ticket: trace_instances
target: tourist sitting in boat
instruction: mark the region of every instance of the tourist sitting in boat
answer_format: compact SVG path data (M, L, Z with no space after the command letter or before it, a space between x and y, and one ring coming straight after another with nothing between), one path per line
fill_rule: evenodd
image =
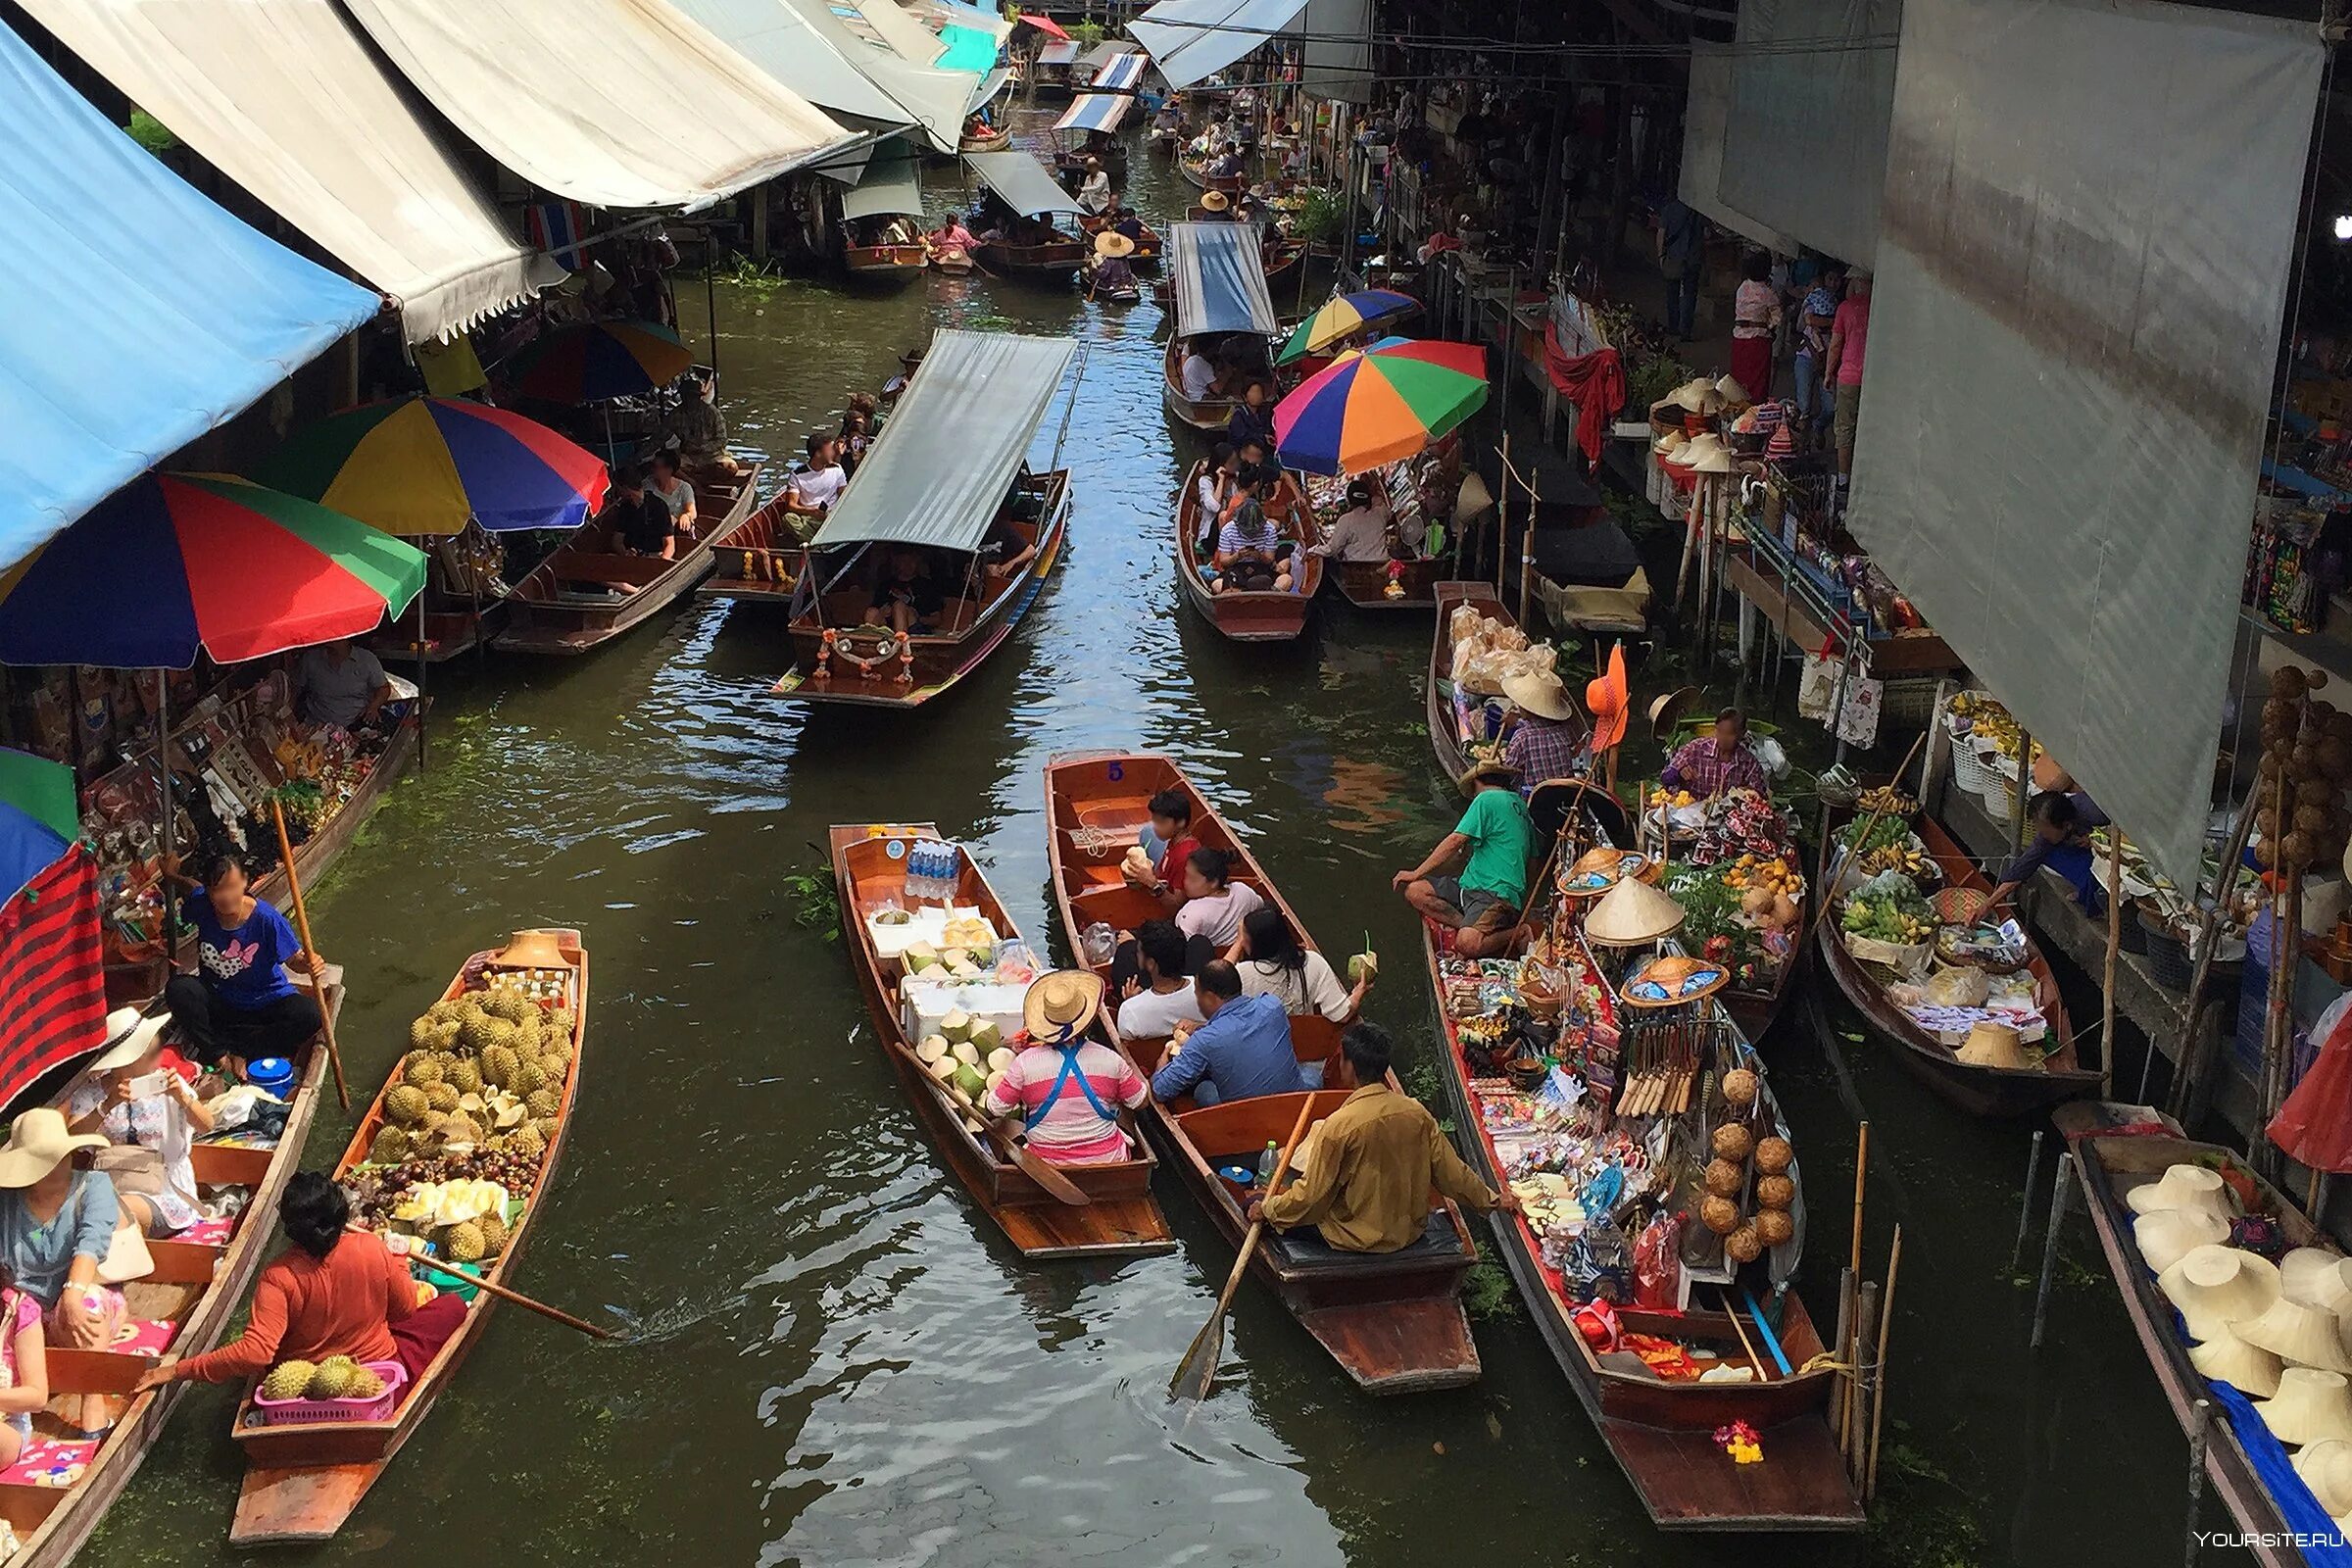
M125 1007L109 1016L110 1044L70 1089L64 1108L74 1134L103 1136L111 1147L105 1164L124 1216L150 1236L170 1238L202 1219L192 1159L193 1140L214 1130L214 1115L180 1072L162 1066L163 1033L172 1020L169 1012L143 1018L136 1007Z
M666 560L673 557L677 539L676 524L667 505L647 489L648 473L642 466L631 464L616 469L604 506L596 519L605 531L609 553Z
M249 1059L292 1056L322 1025L318 1004L308 992L298 991L282 970L295 967L315 975L323 969L323 960L305 953L293 927L275 906L251 895L248 869L234 854L219 854L207 863L202 883L181 875L177 857L166 858L163 877L168 887L186 891L180 917L196 928L196 973L173 975L165 986L164 1003L195 1060L238 1079Z
M1213 551L1217 531L1227 503L1231 499L1234 477L1241 466L1231 444L1219 441L1215 446L1209 460L1194 479L1197 518L1196 548L1203 553Z
M1127 258L1134 253L1135 243L1115 230L1104 230L1095 236L1094 250L1095 260L1089 284L1090 292L1113 296L1124 295L1133 296L1140 293L1137 278Z
M664 506L670 516L675 532L681 536L681 547L690 547L698 515L693 485L681 474L679 454L666 449L656 450L649 461L646 492Z
M1149 1093L1145 1080L1123 1054L1087 1035L1104 995L1102 979L1088 972L1059 971L1041 976L1029 987L1023 1002L1024 1029L1029 1042L984 1097L983 1110L994 1116L1021 1115L1028 1151L1055 1164L1089 1164L1125 1160L1132 1152L1117 1110L1140 1107Z
M1201 213L1200 221L1237 221L1237 216L1232 210L1233 204L1227 194L1220 190L1208 190L1203 193L1200 206Z
M1131 208L1121 206L1116 209L1111 229L1134 244L1141 246L1147 232L1147 226L1137 212Z
M1190 796L1183 790L1171 788L1155 792L1148 803L1149 822L1139 831L1137 844L1149 865L1147 869L1122 860L1121 873L1126 884L1151 894L1168 913L1176 912L1185 901L1185 868L1194 853L1202 848L1192 830L1193 809Z
M47 1407L49 1397L45 1336L41 1303L10 1278L4 1266L0 1266L0 1468L15 1464L33 1435L32 1416Z
M1099 157L1089 157L1086 162L1085 173L1076 196L1079 207L1088 215L1101 216L1106 214L1114 207L1110 180Z
M1348 493L1348 510L1341 514L1319 543L1310 547L1311 553L1339 562L1379 563L1394 559L1393 518L1384 494L1362 478L1351 481Z
M1173 921L1155 918L1138 925L1133 940L1135 971L1122 981L1116 1019L1117 1032L1124 1040L1159 1040L1203 1022L1189 970L1187 937Z
M1262 379L1252 378L1244 386L1241 400L1236 404L1229 417L1227 439L1239 450L1250 442L1256 442L1267 456L1259 466L1267 473L1270 482L1280 466L1275 446L1272 411L1267 402L1267 386Z
M1522 1205L1514 1194L1491 1190L1459 1156L1431 1112L1416 1100L1392 1088L1387 1080L1394 1051L1387 1033L1373 1024L1357 1023L1343 1034L1342 1052L1358 1087L1314 1131L1300 1176L1281 1192L1250 1200L1248 1219L1263 1219L1283 1231L1313 1224L1323 1241L1335 1250L1367 1253L1395 1252L1420 1239L1428 1226L1432 1191L1475 1210L1519 1213Z
M1223 395L1225 378L1202 350L1202 345L1199 339L1188 339L1184 345L1179 367L1179 379L1186 400L1197 404Z
M1236 858L1222 851L1200 846L1183 860L1183 902L1174 912L1175 923L1190 937L1204 938L1217 953L1230 948L1240 936L1244 918L1264 905L1261 897L1246 883L1231 882L1230 871Z
M657 432L657 444L676 448L687 466L734 472L738 466L726 451L727 429L724 416L715 403L715 376L690 372L682 387L679 405L664 416Z
M1497 760L1474 764L1459 782L1471 803L1454 828L1417 867L1396 873L1393 883L1419 913L1452 934L1453 951L1463 957L1506 956L1516 940L1536 841L1535 828L1517 787L1518 770ZM1440 871L1459 858L1464 861L1458 874Z
M1524 789L1531 790L1544 782L1572 777L1581 772L1590 733L1556 672L1547 670L1525 672L1505 678L1501 689L1517 713L1502 754L1503 760L1518 771Z
M844 416L842 429L837 441L839 463L846 478L851 477L872 443L871 413L858 406L855 399ZM859 394L861 398L871 394Z
M821 523L848 483L848 476L841 464L838 440L828 432L815 432L807 438L807 464L788 478L781 500L785 511L792 515L815 518Z
M1028 569L1038 555L1035 541L1017 527L1014 512L1008 507L996 514L976 553L983 559L987 575L997 582L1006 580Z
M1236 142L1227 141L1209 167L1208 173L1212 178L1230 178L1244 174L1246 165L1240 146Z
M101 1280L100 1270L117 1249L121 1210L111 1179L101 1172L79 1168L76 1152L106 1147L104 1135L74 1135L61 1111L44 1105L19 1114L0 1152L0 1263L15 1287L38 1302L51 1345L97 1351L113 1344L127 1312L122 1293ZM109 1420L103 1394L85 1395L78 1419L85 1437L98 1437ZM143 1249L134 1232L127 1239Z
M913 546L900 545L892 547L869 605L877 622L888 625L901 636L928 633L932 621L945 610L945 595L933 577L924 552Z
M950 211L939 228L922 239L927 251L934 256L948 256L959 261L968 258L970 252L979 242L960 215Z
M1197 1003L1205 1021L1171 1040L1169 1054L1150 1082L1153 1097L1164 1103L1188 1095L1200 1106L1257 1097L1319 1088L1322 1080L1321 1064L1300 1064L1294 1054L1289 1016L1278 997L1268 994L1244 996L1241 978L1234 964L1217 958L1204 965L1194 981Z
M1711 731L1689 742L1677 750L1660 774L1660 784L1669 791L1686 791L1703 798L1713 798L1745 788L1761 795L1769 794L1769 781L1761 763L1745 744L1746 720L1739 709L1725 709L1718 713Z
M1357 1019L1372 980L1372 970L1367 967L1352 988L1343 985L1321 953L1301 948L1286 916L1276 908L1260 907L1244 918L1242 935L1225 956L1237 965L1247 995L1272 994L1280 1000L1291 1014L1316 1013L1335 1023L1346 1025Z
M256 1285L247 1325L239 1338L205 1353L183 1358L166 1357L141 1375L133 1389L142 1392L175 1382L229 1383L256 1377L284 1360L320 1361L340 1354L364 1362L398 1362L412 1386L466 1318L466 1303L455 1294L439 1294L426 1300L407 1262L371 1231L349 1228L351 1208L342 1188L323 1172L299 1171L290 1179L277 1215L291 1247L266 1266Z
M349 731L377 727L397 698L395 688L375 654L348 639L306 648L293 664L294 713L304 724Z
M2034 797L2029 814L2034 829L2034 841L2003 869L1989 899L1992 906L2006 906L2015 893L2044 867L2056 873L2066 888L2066 896L2089 915L2104 917L2104 895L2094 873L2088 829L2105 821L2103 812L2093 821L2085 797L2052 789Z
M1257 497L1264 480L1261 470L1245 465L1235 475L1234 494L1225 512L1211 564L1215 577L1214 591L1288 591L1296 584L1290 562L1290 545L1264 513Z

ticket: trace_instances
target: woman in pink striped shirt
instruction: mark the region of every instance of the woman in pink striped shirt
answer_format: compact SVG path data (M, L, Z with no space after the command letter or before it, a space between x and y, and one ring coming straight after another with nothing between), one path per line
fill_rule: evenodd
M1025 1047L984 1098L983 1109L994 1116L1021 1115L1030 1151L1054 1164L1082 1164L1118 1161L1129 1157L1130 1144L1118 1121L1118 1110L1139 1107L1149 1092L1146 1081L1118 1051L1087 1037L1103 996L1103 981L1089 972L1059 971L1039 977L1024 998Z

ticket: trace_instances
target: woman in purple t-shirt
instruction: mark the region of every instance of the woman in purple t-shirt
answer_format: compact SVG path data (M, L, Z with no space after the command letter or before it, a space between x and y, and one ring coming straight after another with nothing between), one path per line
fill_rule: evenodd
M198 967L194 975L174 975L166 987L165 1001L196 1059L240 1077L250 1058L290 1055L321 1028L320 1010L312 996L297 990L282 969L292 967L315 973L322 961L304 954L292 926L275 906L251 895L248 871L234 855L220 855L208 862L202 883L180 875L176 860L166 864L167 884L188 890L180 916L196 930Z

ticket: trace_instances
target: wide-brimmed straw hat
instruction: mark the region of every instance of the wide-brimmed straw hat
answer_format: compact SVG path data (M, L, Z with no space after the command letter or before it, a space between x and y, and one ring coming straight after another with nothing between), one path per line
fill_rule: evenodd
M1712 384L1705 377L1698 377L1680 386L1653 405L1653 409L1672 406L1689 413L1703 413L1705 400L1712 392Z
M2297 1475L2302 1478L2324 1509L2333 1518L2352 1512L2352 1442L2330 1439L2307 1446L2293 1457L2292 1463Z
M1727 474L1735 471L1736 466L1729 451L1719 446L1703 453L1688 465L1692 472L1702 474Z
M1482 783L1491 781L1499 784L1513 783L1521 777L1521 769L1497 759L1482 760L1474 763L1459 776L1457 783L1462 795L1474 797Z
M2339 1374L2352 1372L2352 1355L2347 1354L2333 1313L2280 1297L2255 1317L2235 1321L2230 1325L2240 1340L2276 1354L2292 1366L2313 1367ZM2352 1429L2341 1435L2352 1438Z
M2134 1212L2143 1215L2165 1210L2194 1210L2212 1214L2226 1222L2235 1216L2236 1208L2220 1174L2207 1166L2179 1163L2170 1166L2158 1181L2133 1188L2125 1195L2126 1202Z
M2209 1342L2228 1330L2230 1325L2259 1317L2281 1294L2280 1268L2252 1252L2218 1243L2196 1247L2159 1274L2159 1290L2180 1310L2192 1338Z
M102 1135L73 1135L64 1114L55 1108L43 1106L24 1111L14 1120L6 1145L0 1145L0 1188L21 1189L33 1186L78 1150L106 1148L111 1140Z
M2352 1387L2341 1373L2303 1366L2288 1366L2281 1374L2278 1390L2272 1398L2254 1403L2254 1410L2281 1443L2298 1446L2315 1446L2325 1442L2352 1440Z
M1626 670L1623 643L1615 645L1601 674L1587 684L1586 707L1592 717L1593 729L1591 745L1596 759L1623 741L1630 722L1630 686Z
M1122 258L1132 255L1136 249L1135 242L1127 236L1111 229L1106 229L1095 236L1094 253L1100 258Z
M2212 1336L2190 1348L2189 1357L2199 1374L2210 1380L2226 1382L2251 1397L2266 1398L2277 1395L2284 1363L2268 1351L2244 1343L2227 1324L2216 1327Z
M1677 455L1674 461L1683 466L1695 466L1715 455L1729 456L1729 449L1724 446L1721 437L1710 431L1693 436Z
M2225 1242L2230 1234L2229 1221L2199 1210L2167 1210L2141 1215L2133 1221L2133 1240L2147 1265L2160 1275L2197 1247Z
M1551 670L1522 671L1507 677L1501 683L1503 695L1519 710L1552 720L1566 720L1575 716L1575 709L1557 673Z
M1626 1005L1639 1008L1657 1008L1688 1004L1713 995L1727 984L1731 973L1727 966L1683 955L1668 955L1651 959L1624 981L1620 988L1620 998Z
M1687 915L1684 906L1667 894L1636 877L1622 878L1594 904L1584 927L1588 940L1600 946L1635 947L1653 942L1680 929Z
M1727 406L1745 408L1751 405L1752 400L1747 390L1731 374L1727 373L1713 383L1713 389Z
M1663 694L1652 700L1646 710L1654 739L1664 742L1670 738L1678 728L1682 719L1697 702L1701 694L1696 686L1685 686Z
M1955 1061L1972 1066L2002 1069L2025 1069L2032 1065L2023 1051L2020 1034L2014 1027L1982 1019L1973 1026L1955 1054Z
M1023 999L1023 1025L1033 1042L1049 1045L1066 1044L1082 1037L1100 1009L1104 988L1103 980L1091 972L1064 970L1042 975L1030 986Z
M1096 169L1100 169L1102 166L1100 158L1095 156L1089 156L1086 160L1086 167L1091 170Z
M1229 199L1225 192L1218 190L1210 190L1203 193L1200 204L1206 211L1221 212L1227 210L1230 205Z
M167 1012L144 1018L136 1006L126 1006L113 1010L108 1016L107 1027L110 1044L90 1064L88 1070L94 1073L113 1071L128 1065L156 1049L159 1037L172 1021L172 1014Z
M1689 436L1678 427L1665 432L1654 441L1652 450L1655 455L1668 461L1678 461L1677 456L1689 442Z

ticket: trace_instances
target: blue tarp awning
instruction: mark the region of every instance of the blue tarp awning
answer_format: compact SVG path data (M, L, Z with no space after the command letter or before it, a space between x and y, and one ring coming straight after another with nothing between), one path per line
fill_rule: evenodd
M1130 92L1138 86L1149 64L1149 57L1140 51L1130 51L1103 63L1097 72L1089 86L1100 92Z
M380 309L378 296L282 248L208 200L105 118L6 27L0 25L0 143L19 150L0 164L0 567L18 562L113 492L240 411Z
M1056 130L1071 129L1109 132L1116 131L1136 100L1127 94L1087 93L1076 98L1055 124Z

